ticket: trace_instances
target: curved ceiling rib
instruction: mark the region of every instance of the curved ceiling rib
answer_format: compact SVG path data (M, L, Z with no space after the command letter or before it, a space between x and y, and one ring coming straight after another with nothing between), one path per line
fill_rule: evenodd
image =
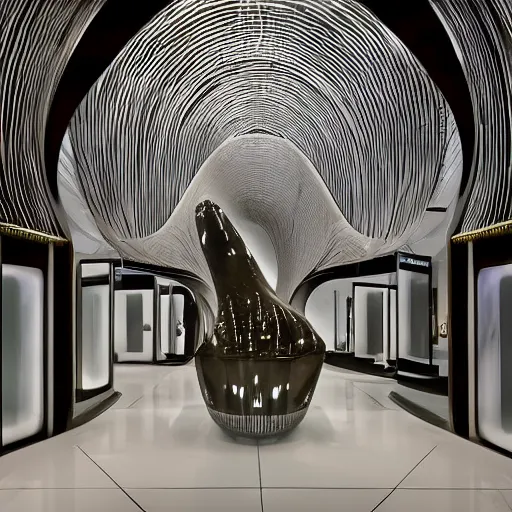
M106 0L79 1L19 0L0 0L0 223L10 224L56 236L64 235L52 196L48 187L44 163L44 143L47 115L55 91L75 46L90 21Z
M473 162L473 185L468 198L459 231L466 232L476 230L512 219L512 13L512 5L509 0L430 0L446 27L460 56L472 99L475 122L476 136L475 158Z
M59 83L49 109L45 145L45 159L50 190L56 195L57 187L57 167L61 144L71 118L75 110L95 82L128 42L140 29L173 0L154 0L141 2L140 0L102 0L103 7L91 18L86 31L77 43ZM48 4L53 6L53 13L56 17L61 9L73 9L73 3L82 0L69 0L64 8L61 1L47 0ZM44 48L34 48L35 52L48 50ZM22 3L28 0L15 0Z
M465 191L471 172L474 142L474 124L471 100L467 83L460 61L447 32L432 6L429 0L358 0L374 13L384 25L399 37L402 42L414 55L424 67L449 104L457 123L464 159L464 165L461 183L461 193Z
M76 165L74 156L68 136L66 135L63 140L59 162L58 185L59 196L67 216L67 220L73 243L73 247L76 253L91 256L96 254L105 257L116 257L116 252L105 241L99 230L95 221L80 191L76 176L75 169Z

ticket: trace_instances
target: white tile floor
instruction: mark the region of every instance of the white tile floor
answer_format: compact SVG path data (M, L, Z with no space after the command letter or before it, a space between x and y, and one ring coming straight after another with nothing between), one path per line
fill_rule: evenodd
M111 409L93 421L65 434L0 458L0 512L105 512L160 511L288 512L386 512L425 511L510 512L512 508L512 460L465 441L409 415L387 399L389 381L324 369L310 410L303 423L288 437L274 444L237 444L223 434L208 416L201 397L193 367L116 366L116 387L124 397Z

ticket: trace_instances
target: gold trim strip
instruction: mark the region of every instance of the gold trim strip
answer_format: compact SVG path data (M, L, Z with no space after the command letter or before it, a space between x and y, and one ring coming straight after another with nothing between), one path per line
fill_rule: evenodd
M456 235L451 238L454 243L467 243L476 240L480 239L493 237L500 236L512 233L512 220L507 221L499 223L494 225L469 232Z
M22 238L41 243L53 243L56 245L62 245L68 243L68 240L64 238L40 232L27 228L20 227L13 224L4 223L0 222L0 234L15 237Z

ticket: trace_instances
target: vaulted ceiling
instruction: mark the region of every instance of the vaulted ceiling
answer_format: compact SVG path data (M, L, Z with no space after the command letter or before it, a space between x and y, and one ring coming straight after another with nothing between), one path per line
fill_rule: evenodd
M234 220L248 218L271 238L267 248L276 250L278 290L286 299L309 273L404 245L420 226L432 201L439 199L447 208L457 195L462 169L461 147L456 122L446 100L410 51L367 9L353 0L334 2L176 2L156 16L128 44L87 95L73 117L68 131L76 180L105 239L127 257L189 270L210 281L191 215L197 202L205 197L216 200ZM196 193L184 196L196 174Z
M436 14L453 43L444 53L458 55L466 80L460 88L460 97L469 92L473 109L462 107L449 84L458 83L442 65L444 57L425 59L408 33L392 33L370 0L295 1L183 0L166 3L136 32L85 96L70 121L59 163L59 196L52 186L54 169L48 168L48 129L53 136L55 112L53 98L65 105L66 65L79 53L87 55L79 40L89 41L87 28L117 0L82 2L75 0L0 1L0 55L5 56L0 68L1 138L0 221L64 237L72 234L77 251L100 254L115 250L125 257L189 271L209 283L209 274L190 218L196 201L208 197L220 203L251 246L281 295L287 298L310 272L384 253L424 240L445 239L451 221L467 230L510 218L510 87L511 8L506 0L434 0L417 2ZM469 158L473 130L476 144L475 160ZM494 198L485 209L480 198ZM443 72L434 72L436 58ZM401 1L389 0L390 8Z

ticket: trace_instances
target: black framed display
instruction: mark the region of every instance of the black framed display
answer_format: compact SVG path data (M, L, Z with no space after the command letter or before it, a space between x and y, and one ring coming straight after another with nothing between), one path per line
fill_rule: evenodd
M512 345L510 341L512 334L512 316L509 311L512 300L512 255L509 250L512 239L511 235L472 241L474 288L473 315L475 327L474 360L475 364L474 373L475 378L474 387L476 394L474 413L476 434L481 442L508 455L512 455L512 404L510 400L512 393L512 374L510 370L512 363Z
M156 304L157 316L158 321L156 322L157 348L155 355L156 360L165 360L169 350L170 338L170 326L171 304L170 298L172 286L168 285L157 284L157 300Z
M391 306L398 286L377 283L361 282L353 282L352 287L352 295L351 330L353 334L354 353L357 358L369 358L388 366L393 366L395 350L391 347L397 344L396 324L392 319L392 312L396 313L397 308ZM361 344L361 331L363 329L364 347L356 346ZM361 315L361 310L357 310L364 305L365 312ZM364 296L362 302L358 299L362 292Z
M470 244L462 243L455 243L451 241L449 245L449 309L450 313L448 318L449 344L449 399L450 421L453 429L456 434L465 438L469 438L469 399L468 395L469 381L468 361L469 355L468 337L469 333L469 281L468 276L472 275L473 269L469 264L470 252ZM474 310L470 313L474 316Z
M183 332L183 355L190 357L194 355L195 349L198 325L199 318L197 305L191 292L187 287L177 285L172 287L172 296L183 295L183 319L182 326L173 325L171 328L181 328Z
M52 262L53 246L24 239L1 236L0 241L0 258L1 266L0 296L2 305L1 326L0 403L0 453L5 453L31 443L47 438L53 422L53 410L50 412L50 378L49 371L50 359L54 355L49 350L49 311L48 302L53 299L49 292L49 275L52 270Z
M398 252L396 256L397 260L398 307L397 366L397 371L411 375L438 376L438 367L433 366L432 319L432 259L429 257Z
M75 392L76 402L87 400L107 391L113 387L113 350L114 328L113 316L115 307L114 298L114 268L111 260L82 260L77 267L77 291L76 314L77 321L76 340L76 388Z
M438 323L438 290L436 287L432 289L432 341L433 345L438 345L438 336L439 332Z
M339 294L338 290L334 290L333 294L334 318L334 346L335 350L340 350L339 331Z
M121 271L121 278L115 282L115 319L114 340L115 360L119 363L150 363L157 362L158 342L158 326L159 322L158 309L158 290L155 275L133 271Z
M347 297L346 300L346 344L345 348L347 353L350 353L352 348L352 339L353 311L353 297Z

